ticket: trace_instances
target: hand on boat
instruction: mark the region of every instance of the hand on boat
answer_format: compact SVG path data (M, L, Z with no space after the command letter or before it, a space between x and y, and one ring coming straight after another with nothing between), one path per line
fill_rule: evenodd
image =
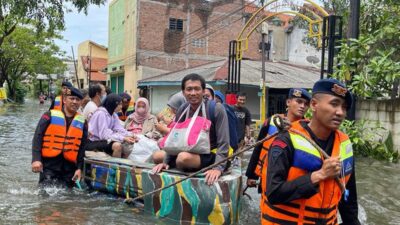
M169 165L164 163L160 163L153 167L152 172L155 174L160 172L165 169L168 169L169 167Z
M220 177L222 173L220 170L214 169L212 169L205 172L206 177L205 175L206 183L209 185L211 185L218 180L219 176Z
M248 187L256 187L257 185L257 180L251 179L247 179L247 183L246 183Z
M44 171L43 170L43 166L41 162L39 161L35 161L31 164L32 170L32 172L36 173Z
M81 179L81 170L79 169L78 168L75 172L73 177L72 178L73 181L77 181L76 180L80 181Z

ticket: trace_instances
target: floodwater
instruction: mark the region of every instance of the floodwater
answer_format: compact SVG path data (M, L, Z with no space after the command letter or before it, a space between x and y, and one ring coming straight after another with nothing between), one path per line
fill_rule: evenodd
M37 123L40 117L49 107L48 103L40 106L37 101L28 101L22 105L10 105L0 106L0 224L117 224L174 224L164 220L158 220L147 214L137 209L124 204L122 200L106 194L95 192L90 193L83 191L52 188L46 189L47 195L41 194L37 188L38 174L31 173L31 141ZM363 224L373 225L392 224L400 224L400 165L361 158L357 158L356 166L357 176L357 182L360 210L359 217ZM241 217L239 224L259 224L259 197L255 189L248 191L253 199L243 197Z

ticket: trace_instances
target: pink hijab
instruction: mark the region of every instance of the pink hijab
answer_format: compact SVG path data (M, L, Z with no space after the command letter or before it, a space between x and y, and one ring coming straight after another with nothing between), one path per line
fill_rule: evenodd
M150 117L150 113L149 104L148 100L145 98L141 97L136 100L135 109L134 113L132 114L131 115L134 122L138 124L143 124L144 121ZM143 102L145 105L145 112L144 112L140 114L137 109L138 109L139 102Z

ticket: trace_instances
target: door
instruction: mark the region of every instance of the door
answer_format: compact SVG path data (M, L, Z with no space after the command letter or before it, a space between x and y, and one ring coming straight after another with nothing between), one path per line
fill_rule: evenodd
M112 76L111 79L111 89L112 93L116 93L117 89L117 78L116 76Z
M118 83L117 81L118 87L118 91L117 93L119 94L124 92L124 75L120 75L122 76L118 76Z

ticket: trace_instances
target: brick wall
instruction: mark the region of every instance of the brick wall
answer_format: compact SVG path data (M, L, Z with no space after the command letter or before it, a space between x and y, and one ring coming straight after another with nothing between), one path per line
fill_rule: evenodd
M138 49L139 55L138 60L141 65L172 71L178 70L203 64L208 62L227 58L229 45L229 41L236 39L237 36L244 25L243 12L242 8L244 3L242 0L230 0L220 1L211 5L207 3L201 6L202 1L190 0L140 0L139 4L138 35ZM261 55L258 51L258 44L261 38L255 33L250 39L249 44L249 48L243 56L253 59L260 59ZM183 32L169 30L169 18L183 19Z

